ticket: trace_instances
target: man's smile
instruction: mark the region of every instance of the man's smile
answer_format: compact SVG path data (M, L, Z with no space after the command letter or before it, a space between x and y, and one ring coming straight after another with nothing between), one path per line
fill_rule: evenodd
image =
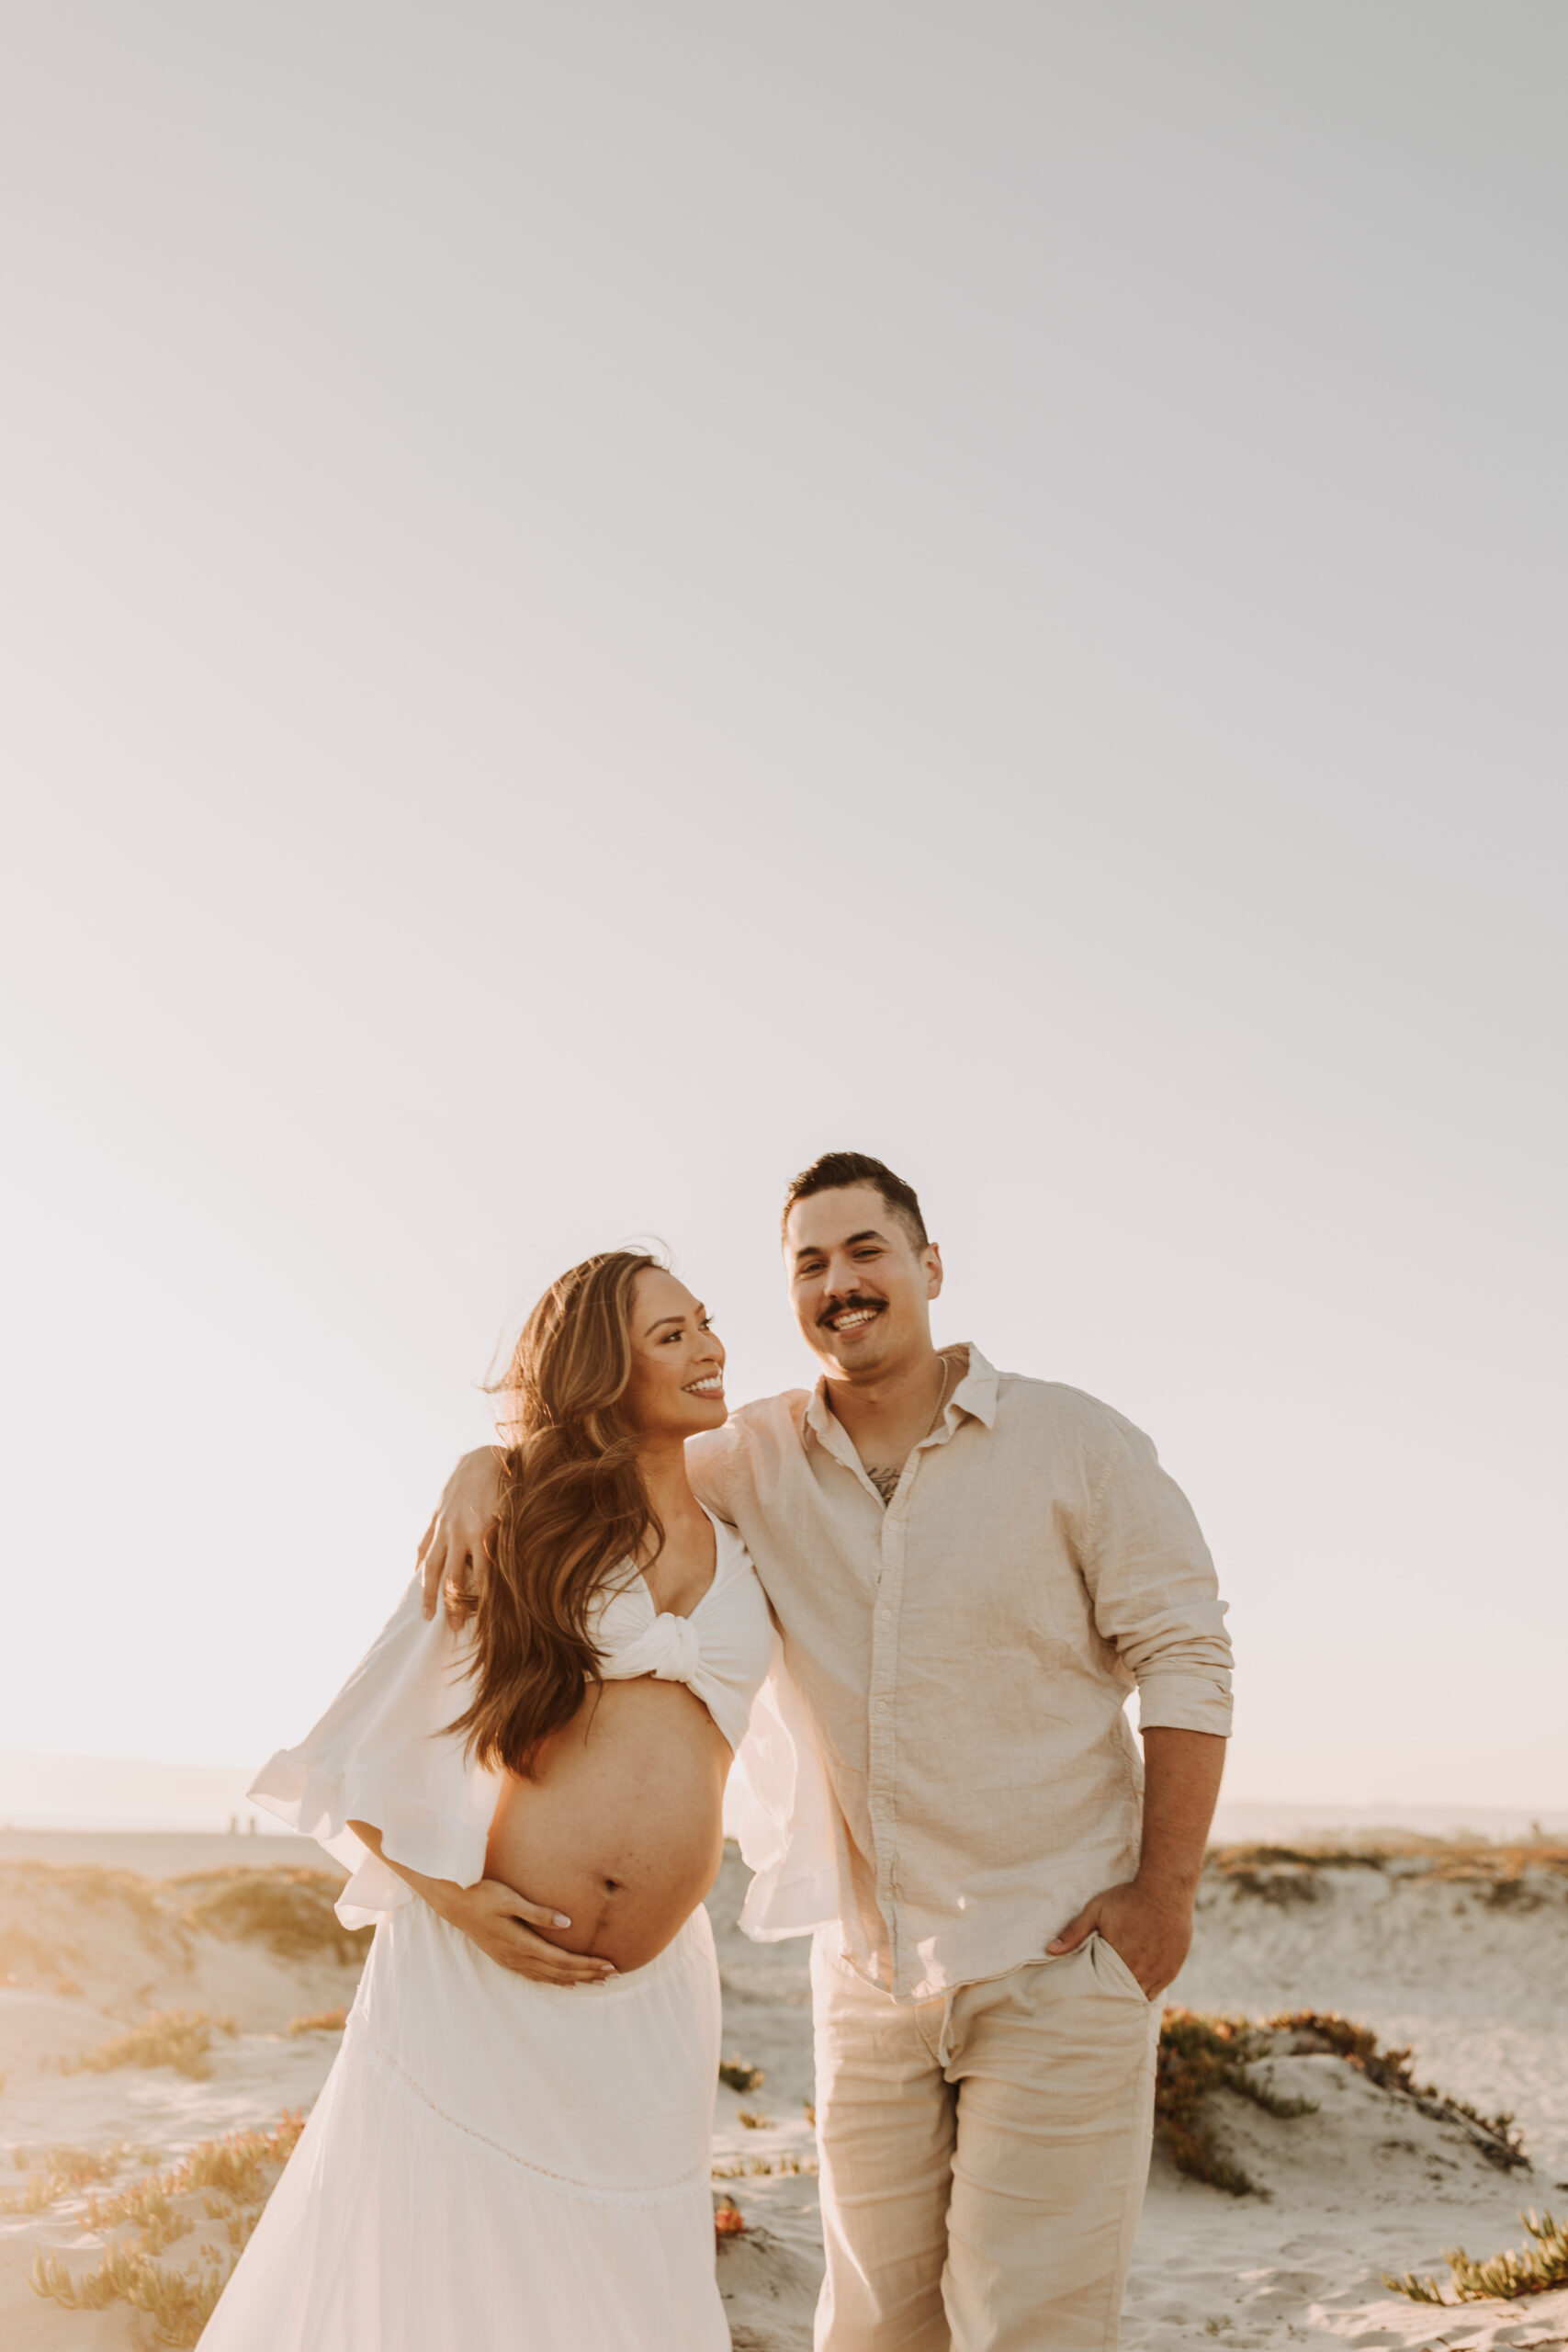
M856 1298L830 1307L818 1319L818 1328L826 1328L840 1335L864 1329L886 1310L886 1302Z

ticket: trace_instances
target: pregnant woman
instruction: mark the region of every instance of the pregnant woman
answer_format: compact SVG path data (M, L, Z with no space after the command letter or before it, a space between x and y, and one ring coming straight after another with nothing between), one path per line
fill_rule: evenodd
M353 1867L339 1917L378 1928L337 2060L306 2130L201 2339L206 2352L717 2352L730 2342L716 2287L709 2166L719 2030L718 1975L704 1899L718 1872L725 1777L771 1656L768 1609L740 1539L699 1506L685 1479L683 1440L724 1421L723 1350L697 1300L651 1257L615 1251L565 1273L531 1313L505 1384L511 1413L502 1498L476 1617L463 1632L423 1616L419 1580L314 1733L266 1766L252 1794Z

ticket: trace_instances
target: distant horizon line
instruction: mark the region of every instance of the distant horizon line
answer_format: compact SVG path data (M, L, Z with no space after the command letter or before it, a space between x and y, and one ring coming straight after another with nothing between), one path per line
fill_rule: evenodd
M260 1835L294 1835L251 1804L245 1792L260 1764L171 1763L161 1759L61 1751L0 1749L0 1831L26 1833L224 1834L232 1819L245 1835L253 1818ZM1267 1836L1270 1820L1297 1832L1350 1827L1509 1838L1527 1834L1533 1825L1548 1835L1568 1831L1568 1804L1560 1803L1406 1800L1387 1796L1354 1800L1224 1793L1215 1813L1216 1836Z

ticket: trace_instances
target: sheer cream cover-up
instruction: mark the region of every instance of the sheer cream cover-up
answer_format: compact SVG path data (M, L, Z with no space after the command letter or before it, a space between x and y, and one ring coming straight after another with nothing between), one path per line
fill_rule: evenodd
M550 1987L502 1968L434 1913L346 1827L355 1817L375 1823L391 1857L422 1873L469 1885L479 1879L502 1776L469 1764L446 1726L461 1709L472 1636L423 1617L419 1579L311 1735L265 1766L251 1792L256 1802L322 1844L353 1872L337 1908L345 1925L378 1928L338 2057L304 2132L201 2340L207 2352L724 2352L730 2343L716 2280L709 2153L721 2027L712 1928L702 1906L653 1962L594 1987ZM720 1522L715 1581L688 1618L658 1613L640 1577L602 1602L594 1628L607 1679L650 1675L689 1684L739 1752L728 1814L757 1875L747 1925L768 1938L810 1928L832 1883L827 1786L788 1682L750 1558L735 1530Z

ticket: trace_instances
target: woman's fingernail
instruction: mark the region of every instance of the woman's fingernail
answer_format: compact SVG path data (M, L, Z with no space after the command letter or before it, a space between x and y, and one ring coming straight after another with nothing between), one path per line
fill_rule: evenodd
M568 1916L558 1912L554 1915L554 1923L559 1928L569 1928L572 1923Z

